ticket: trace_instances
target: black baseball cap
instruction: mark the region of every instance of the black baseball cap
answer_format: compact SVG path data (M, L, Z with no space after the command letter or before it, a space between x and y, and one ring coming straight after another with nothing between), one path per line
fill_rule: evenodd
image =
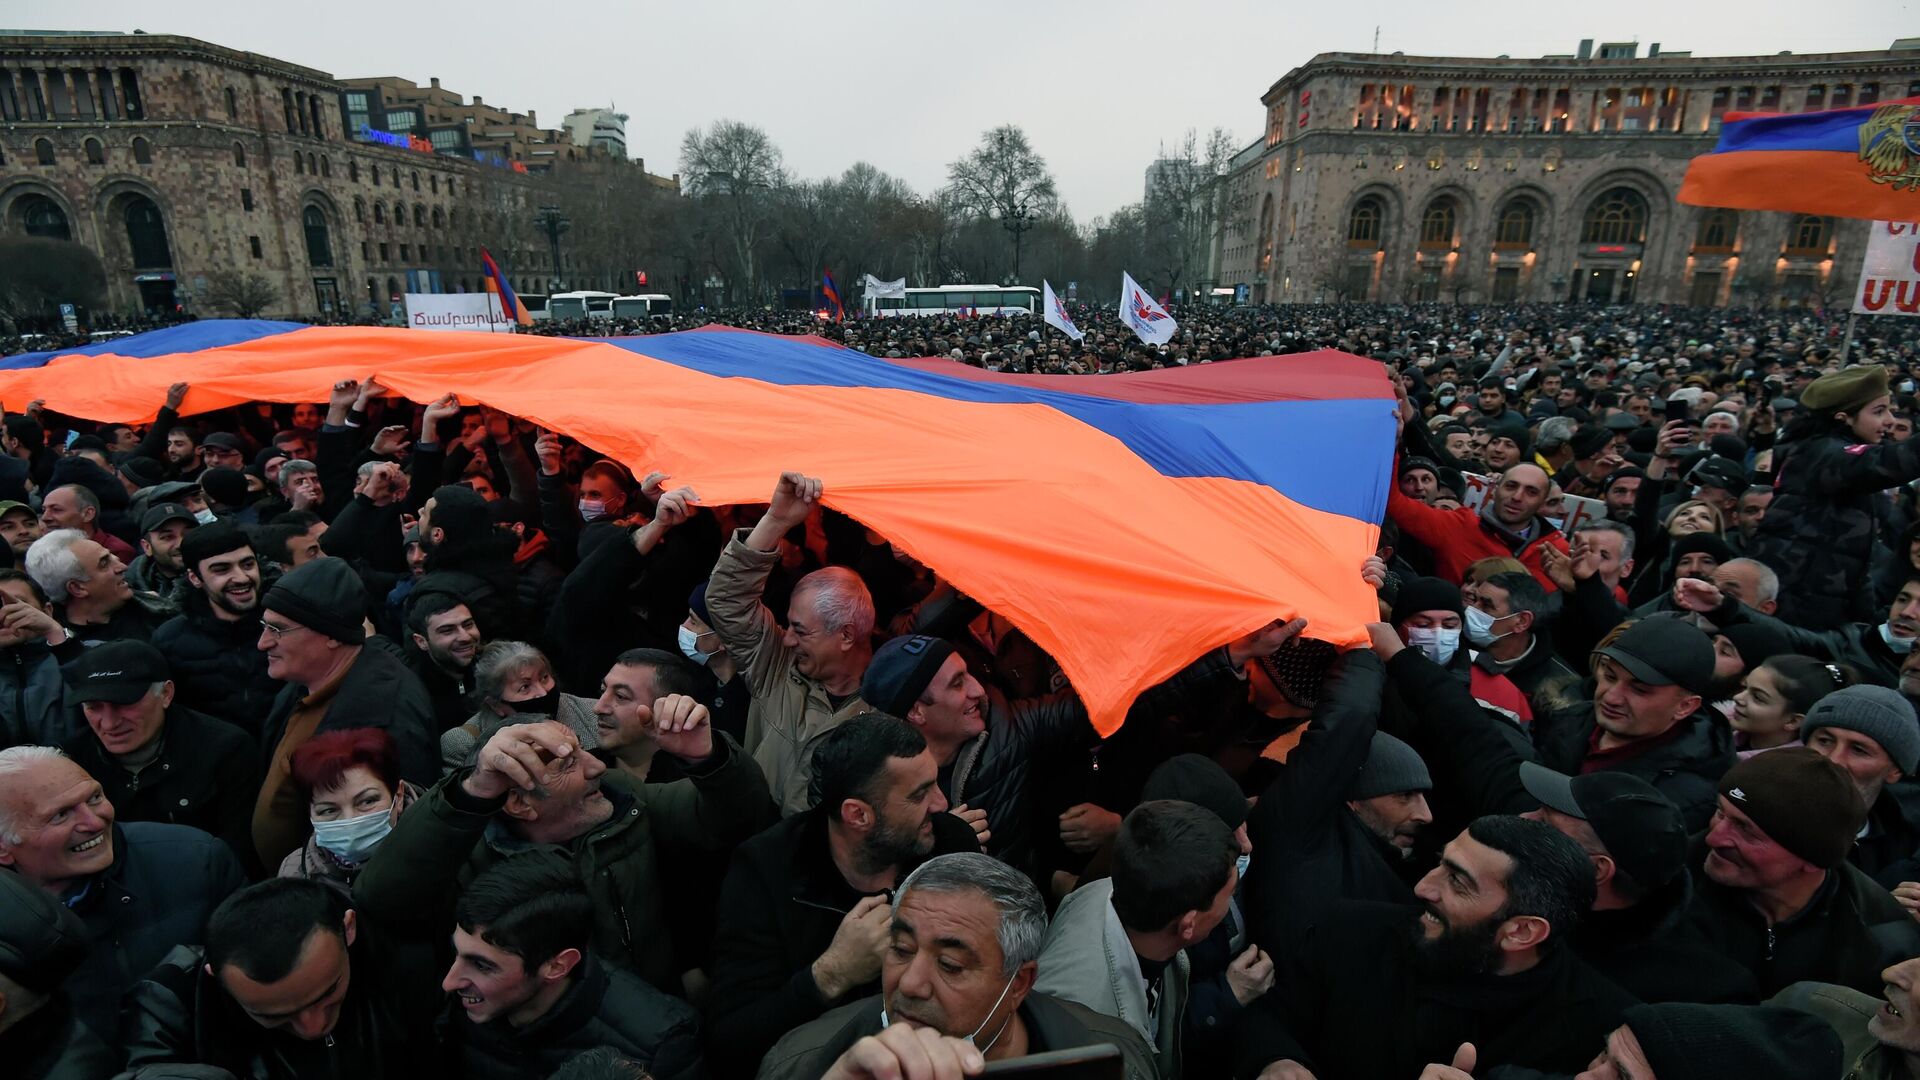
M141 534L151 533L166 523L173 520L184 520L191 524L196 521L194 515L179 503L168 502L155 505L149 508L141 519Z
M1587 822L1618 867L1633 881L1649 889L1661 888L1685 870L1688 841L1683 815L1674 802L1642 778L1619 771L1603 770L1577 776L1566 775L1530 761L1520 765L1520 778L1526 790L1548 808Z
M68 690L67 700L72 703L105 702L116 704L131 704L147 694L153 684L171 679L170 671L163 656L153 645L137 640L120 640L86 648L78 658L62 666L61 670Z
M1627 628L1609 646L1596 650L1596 655L1606 657L1620 664L1638 681L1652 685L1677 685L1695 694L1705 694L1712 684L1715 662L1712 643L1698 627L1675 618L1646 617Z
M201 443L202 448L212 447L235 452L244 453L246 449L245 445L236 434L228 432L215 432L208 435Z

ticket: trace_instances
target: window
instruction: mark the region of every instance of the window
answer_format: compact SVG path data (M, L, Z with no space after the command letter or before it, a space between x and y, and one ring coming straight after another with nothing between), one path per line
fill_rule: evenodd
M119 119L119 106L112 72L103 67L95 69L94 82L100 89L101 118L107 120ZM0 80L0 87L4 87L4 80Z
M459 152L462 148L463 134L460 130L447 128L433 129L429 134L429 139L437 152ZM452 182L450 178L447 182L450 190Z
M236 92L231 86L224 89L224 95L227 118L231 121L238 119L237 96Z
M305 159L303 155L296 152L293 156L296 174L304 174L305 170Z
M377 165L370 168L370 173L372 186L381 186L380 171Z
M1456 221L1455 203L1452 199L1443 197L1429 204L1422 216L1420 242L1421 247L1452 247Z
M170 268L173 264L164 220L157 206L147 196L133 195L125 201L124 219L134 266L138 268Z
M133 156L136 163L144 165L152 163L151 145L145 137L135 137L132 141Z
M130 120L145 120L143 104L141 100L137 74L131 67L119 68L120 83L124 100L126 118Z
M416 170L411 173L412 188L416 192L420 191L420 177L418 171Z
M393 209L393 224L397 226L405 226L407 219L407 213L406 206L402 203L395 202Z
M1522 200L1516 200L1507 204L1502 211L1497 223L1496 248L1524 249L1531 248L1535 219L1535 211L1532 203Z
M319 160L320 168L320 174L324 177L331 177L330 163L330 159L322 155Z
M413 209L413 222L416 227L425 228L427 224L427 219L424 207L422 204L415 203Z
M432 211L432 224L435 229L445 228L445 217L441 208L436 206Z
M419 114L414 109L389 109L386 113L386 123L388 131L396 133L404 133L412 131L419 124Z
M399 250L400 260L402 263L411 261L411 247L407 244L399 244Z
M439 185L437 175L429 175L429 188L431 193L437 194Z
M1360 201L1350 213L1347 239L1349 247L1376 248L1381 246L1384 206L1378 198L1370 196Z
M1647 207L1645 200L1636 192L1627 188L1613 188L1606 192L1590 206L1583 223L1581 242L1591 244L1636 244L1644 242Z
M1832 88L1830 104L1830 108L1839 108L1849 106L1852 102L1852 85L1837 85Z
M360 178L358 166L356 161L350 159L349 164L349 178L351 182L359 182Z
M1874 104L1878 102L1880 93L1879 83L1866 83L1861 85L1856 101L1858 105Z
M326 135L318 95L307 95L307 106L312 136L323 139Z
M232 154L235 167L243 168L247 168L247 159L243 144L239 142L232 143Z
M22 197L17 205L24 232L29 236L63 240L71 240L71 229L67 216L60 206L46 195L30 194Z
M295 133L298 129L298 121L296 117L293 93L288 87L281 89L285 125L289 133Z
M84 142L84 152L88 164L97 166L104 165L106 161L103 144L96 138L87 138Z
M318 174L316 155L311 153L306 154L307 170L309 174Z
M1802 214L1795 217L1789 229L1787 253L1795 255L1824 255L1829 245L1830 225L1828 219L1813 215Z
M249 237L249 245L252 257L256 259L263 259L263 246L260 236L253 235Z
M1805 108L1810 111L1817 111L1824 108L1827 87L1823 84L1814 84L1807 89L1805 100Z
M241 198L243 211L251 212L254 208L254 200L251 190L244 187L241 191Z
M376 224L385 224L384 205L376 201L373 205L373 219Z
M1737 232L1737 215L1733 210L1715 209L1707 212L1701 219L1697 233L1694 248L1695 252L1723 252L1732 250Z
M325 213L319 206L308 206L303 213L303 224L309 267L324 267L332 265L333 260L330 243L329 228Z
M382 263L389 262L389 247L387 243L380 243L378 246L379 254L379 258Z
M363 240L361 244L363 262L371 262L371 247L370 242Z
M362 128L370 127L370 108L369 95L363 91L349 91L343 94L347 123L351 133L358 133Z
M366 219L366 205L365 200L357 195L354 199L354 204L355 218L356 222L364 223Z
M34 145L37 164L44 166L50 166L55 164L55 156L53 144L49 139L41 138L34 141Z

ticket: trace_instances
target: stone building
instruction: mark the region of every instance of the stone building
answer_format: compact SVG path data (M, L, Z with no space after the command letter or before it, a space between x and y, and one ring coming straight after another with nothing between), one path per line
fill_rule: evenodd
M1225 188L1225 227L1215 246L1215 282L1248 285L1253 301L1574 301L1784 305L1828 304L1845 298L1857 277L1867 223L1813 216L1719 210L1678 204L1674 199L1689 159L1713 148L1723 113L1731 111L1810 111L1920 95L1920 41L1902 41L1882 51L1709 58L1628 43L1582 43L1576 54L1528 59L1323 53L1285 75L1265 93L1266 136L1238 158Z
M446 147L420 133L366 132L371 114L354 111L349 85L321 71L185 37L62 32L0 37L0 233L72 238L99 254L108 274L108 308L118 311L183 308L208 314L209 278L226 270L265 275L278 295L267 311L310 316L388 314L404 293L481 290L480 248L488 248L521 292L546 293L560 272L536 218L542 205L562 200L566 166L552 157L606 158L605 153L572 146L564 131L540 132L532 117L500 112L507 137L464 138ZM616 287L612 273L605 282L568 273L570 287Z

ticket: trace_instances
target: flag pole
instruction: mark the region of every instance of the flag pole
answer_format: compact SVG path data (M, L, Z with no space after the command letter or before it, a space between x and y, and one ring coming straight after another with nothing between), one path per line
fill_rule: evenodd
M1849 354L1857 317L1857 313L1849 312L1844 332L1842 348L1839 358L1839 362L1842 367L1846 366Z

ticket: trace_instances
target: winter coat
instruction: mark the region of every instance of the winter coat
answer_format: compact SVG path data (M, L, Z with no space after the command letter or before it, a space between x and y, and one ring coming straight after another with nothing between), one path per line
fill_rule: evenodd
M551 609L544 625L564 690L592 694L621 652L637 646L656 647L678 654L677 627L686 619L691 590L711 572L720 542L718 526L710 513L700 513L667 534L647 555L641 555L632 544L632 530L595 522L578 563L549 598ZM562 540L552 533L548 553L558 558Z
M1915 864L1920 855L1920 783L1909 777L1899 782L1884 785L1869 812L1865 834L1859 838L1849 856L1849 862L1889 890L1906 881L1915 879Z
M78 1020L65 993L57 992L48 1001L0 1035L0 1060L7 1063L8 1075L16 1080L106 1080L118 1073L121 1060L109 1041Z
M205 969L205 951L185 945L174 949L128 993L122 1027L128 1054L126 1080L181 1076L179 1065L202 1065L221 1069L244 1080L435 1080L443 1075L440 1051L429 1033L446 996L437 985L445 969L426 944L384 935L363 913L356 913L356 937L348 948L349 978L339 1015L329 1038L308 1041L281 1029L267 1029L249 1015Z
M137 773L128 772L101 744L91 731L66 743L64 752L100 783L120 822L147 821L194 827L225 840L244 863L251 855L251 818L260 784L258 752L251 738L237 728L174 703L167 709L160 734L161 754Z
M1782 620L1811 630L1833 629L1849 622L1872 622L1877 616L1870 574L1885 505L1881 492L1920 477L1920 442L1887 440L1875 445L1855 442L1850 435L1828 434L1794 440L1775 448L1775 497L1753 536L1749 554L1775 570L1780 580L1778 615Z
M1920 941L1912 919L1888 891L1847 863L1828 872L1827 879L1806 908L1783 923L1769 925L1742 890L1719 885L1706 876L1703 866L1707 851L1703 837L1697 838L1689 864L1696 896L1685 919L1686 934L1750 970L1767 996L1799 981L1828 982L1875 994L1884 986L1879 973L1888 965L1920 955Z
M1466 507L1450 510L1436 508L1403 495L1396 484L1388 487L1388 514L1404 533L1432 550L1435 558L1435 575L1457 584L1461 581L1468 566L1479 559L1496 556L1514 558L1521 562L1549 594L1559 587L1544 571L1540 551L1550 545L1565 554L1568 546L1564 536L1541 518L1533 519L1533 538L1519 543L1495 528L1476 510Z
M1341 666L1328 678L1305 733L1250 812L1246 826L1255 851L1243 888L1242 901L1252 939L1278 958L1294 947L1301 933L1331 911L1353 901L1414 902L1401 855L1366 829L1346 806L1346 792L1366 759L1376 726L1384 682L1382 664L1370 651L1347 653Z
M240 864L228 846L200 829L142 821L113 825L114 859L109 868L91 878L71 907L86 925L92 948L65 983L80 1019L102 1036L117 1031L116 1012L122 994L179 944L200 944L210 914L226 897L247 883Z
M1871 996L1848 988L1815 982L1804 982L1788 987L1770 999L1765 1004L1795 1009L1814 1015L1832 1027L1841 1040L1843 1070L1839 1075L1848 1080L1909 1080L1911 1074L1901 1049L1881 1042L1869 1029L1869 1023L1888 1002L1879 992Z
M129 564L123 578L130 587L138 592L152 592L177 605L189 589L184 573L176 576L166 574L154 561L151 555L142 553Z
M1183 1075L1181 1035L1189 994L1190 962L1185 951L1179 951L1160 973L1157 1012L1150 1012L1146 981L1138 959L1112 903L1113 879L1106 878L1078 887L1061 902L1043 940L1034 991L1082 1005L1097 1013L1122 1020L1153 1047L1159 1075L1167 1080L1176 1080Z
M530 1080L547 1077L576 1054L607 1046L643 1068L654 1080L690 1080L702 1076L698 1015L688 1003L662 992L628 971L604 965L588 951L574 970L571 983L545 1015L521 1028L502 1017L484 1024L474 1024L455 1000L450 1002L437 1027L451 1055L452 1074L473 1080Z
M1126 1023L1065 1000L1031 991L1018 1010L1032 1042L1051 1051L1110 1044L1121 1051L1124 1080L1160 1080L1150 1049ZM764 1056L756 1080L817 1080L859 1039L878 1034L882 1027L880 1019L883 1003L877 995L843 1005L789 1032Z
M383 639L373 638L364 645L331 700L314 734L354 727L377 727L386 730L396 743L401 777L426 787L439 777L437 744L431 704L419 681ZM269 763L285 732L286 723L308 691L302 685L285 684L273 704L261 734L261 749Z
M1786 637L1794 653L1854 666L1864 681L1887 687L1898 687L1899 668L1906 656L1892 652L1880 635L1880 622L1848 623L1820 630L1812 630L1763 613L1729 598L1708 617L1721 627L1745 622L1768 626Z
M721 887L709 991L709 1057L718 1077L747 1073L782 1034L819 1016L835 1004L824 998L811 973L811 965L829 946L845 914L863 897L846 882L829 854L827 811L816 809L784 820L738 846ZM934 845L928 856L979 850L972 828L949 814L934 815ZM879 991L878 982L849 990L849 998ZM914 867L900 867L902 881Z
M1584 1069L1634 1000L1563 948L1550 948L1535 967L1519 974L1442 977L1424 974L1416 963L1408 925L1420 912L1416 906L1351 904L1333 912L1274 958L1283 970L1273 989L1248 1008L1259 1020L1238 1025L1235 1076L1250 1079L1272 1062L1291 1059L1308 1067L1319 1080L1376 1080L1418 1076L1428 1062L1448 1062L1461 1042L1472 1042L1478 1050L1478 1071L1510 1064L1573 1073Z
M43 641L35 640L0 649L0 748L23 744L60 746L87 728L78 718L78 709L69 710L65 702L65 683L59 667L64 661L76 657L83 645L69 637L58 650L50 648Z
M1410 725L1390 732L1412 745L1427 766L1434 786L1427 796L1434 823L1426 830L1429 847L1448 842L1474 819L1485 814L1520 814L1537 808L1538 803L1519 782L1519 765L1533 757L1527 733L1474 697L1470 682L1451 666L1442 668L1417 648L1405 648L1385 664L1389 691L1387 701L1396 701ZM1482 669L1472 668L1473 675L1487 675Z
M1641 1001L1649 1003L1686 1002L1709 1004L1751 1004L1760 999L1759 984L1751 972L1687 932L1683 926L1693 901L1692 876L1685 871L1629 908L1586 912L1570 938L1573 950L1593 968Z
M713 571L706 599L715 630L748 680L753 697L745 746L762 768L781 814L792 815L808 808L812 753L827 731L871 708L856 692L835 707L822 684L796 670L796 651L784 644L784 630L761 600L768 576L780 558L777 552L757 551L746 544L747 531L740 530L725 548Z
M460 768L472 766L479 748L501 728L515 724L531 722L542 718L531 714L516 714L502 718L483 706L463 723L442 733L439 739L443 771L450 772ZM599 746L599 735L593 700L570 694L562 694L555 718L567 725L575 734L584 750L593 750Z
M1736 761L1731 729L1712 709L1703 709L1678 722L1684 731L1613 767L1646 780L1676 802L1690 831L1703 830L1716 807L1719 780ZM1571 776L1581 774L1596 729L1594 705L1589 702L1536 719L1532 732L1540 764Z
M640 783L613 769L600 776L600 789L613 805L612 817L564 845L595 908L592 946L601 957L639 974L661 989L677 991L661 892L668 887L656 868L656 828L691 843L721 851L745 838L763 823L768 798L764 780L736 745L716 736L714 754L686 779L668 784ZM421 925L430 936L447 932L459 890L496 861L528 846L495 817L506 799L476 800L461 788L466 769L449 775L403 815L354 885L355 906L391 923Z
M184 594L180 613L158 627L151 642L164 655L176 686L177 703L229 723L259 738L284 684L268 676L266 654L256 647L261 631L257 616L230 621L217 618L205 593L196 589Z
M69 621L64 605L58 605L56 612L57 618L73 637L85 644L94 644L122 640L150 641L157 628L178 613L178 607L158 594L136 590L104 623L75 625Z

